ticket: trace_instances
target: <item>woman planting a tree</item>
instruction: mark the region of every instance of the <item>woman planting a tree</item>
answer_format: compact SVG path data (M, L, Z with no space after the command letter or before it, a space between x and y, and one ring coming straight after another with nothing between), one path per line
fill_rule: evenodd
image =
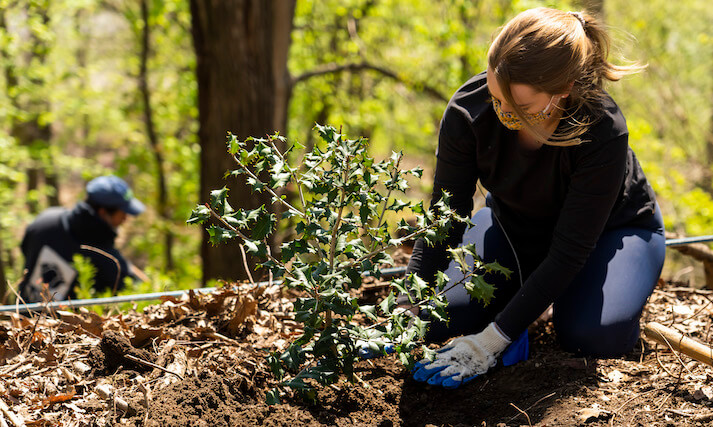
M639 66L617 66L607 61L609 41L601 25L587 13L538 8L520 13L501 30L489 49L487 70L466 82L450 100L441 122L432 203L445 191L451 194L450 204L460 215L471 216L477 180L488 193L486 206L473 216L474 227L455 225L445 243L431 246L418 241L408 269L429 280L449 266L445 248L473 242L483 262L496 261L514 272L508 279L495 275L487 279L496 286L492 302L486 306L471 300L462 285L447 291L450 324L433 322L428 338L433 342L463 334L443 348L431 362L419 362L413 378L453 388L495 366L497 358L550 304L554 304L554 327L563 349L592 357L614 357L630 351L638 340L640 312L657 281L664 261L665 244L662 219L654 194L628 144L628 130L621 110L603 88L603 84L640 70ZM459 279L449 270L450 280Z

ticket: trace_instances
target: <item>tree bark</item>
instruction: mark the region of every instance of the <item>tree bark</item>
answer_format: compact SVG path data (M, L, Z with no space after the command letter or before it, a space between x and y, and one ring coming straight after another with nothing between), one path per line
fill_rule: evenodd
M4 253L4 250L2 238L0 235L0 304L5 304L8 291L8 285L5 273Z
M207 201L211 190L227 186L231 189L230 202L234 207L253 208L270 204L269 197L263 194L252 194L243 179L230 178L224 179L225 172L236 168L226 151L226 134L228 130L242 140L250 136L260 137L278 131L285 133L290 80L286 64L295 5L295 0L191 0L193 42L197 57L198 102L199 106L199 137L201 148L200 200ZM201 251L203 262L203 280L214 279L237 280L247 276L242 264L236 243L211 247L205 233Z
M165 173L165 164L161 148L155 128L153 117L153 111L151 103L151 94L148 82L148 63L150 52L150 41L149 0L141 0L140 7L143 24L140 37L140 67L138 79L139 87L144 108L144 120L148 141L156 163L157 173L158 207L158 213L164 223L163 231L164 235L164 254L165 270L173 270L173 245L174 237L171 227L171 215L169 207Z

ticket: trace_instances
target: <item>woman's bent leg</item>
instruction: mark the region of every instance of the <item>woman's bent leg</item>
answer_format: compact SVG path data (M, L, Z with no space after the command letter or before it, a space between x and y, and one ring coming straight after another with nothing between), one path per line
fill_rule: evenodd
M554 322L558 340L565 350L596 357L615 357L630 351L638 340L640 331L639 320L644 304L656 285L663 265L665 253L665 238L663 233L639 228L623 228L604 232L584 267L565 292L554 304Z

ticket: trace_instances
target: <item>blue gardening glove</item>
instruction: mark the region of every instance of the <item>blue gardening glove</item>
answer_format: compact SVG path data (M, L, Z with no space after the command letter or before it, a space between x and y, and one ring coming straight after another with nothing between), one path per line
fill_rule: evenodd
M456 388L474 379L496 365L498 356L505 351L507 358L508 365L527 359L528 343L527 332L523 333L511 348L507 348L511 341L498 330L494 323L490 323L480 334L469 335L455 339L438 351L433 361L422 360L416 364L413 375L415 380L433 385L438 385L448 389Z
M367 343L363 341L357 343L358 348L357 353L361 359L369 359L381 357L385 355L393 353L395 351L394 347L395 343L389 343L385 344L382 351L375 344L371 346ZM416 315L409 309L402 307L396 307L393 311L393 315L403 314L405 316L409 317L408 327L410 328ZM398 344L398 337L397 342Z

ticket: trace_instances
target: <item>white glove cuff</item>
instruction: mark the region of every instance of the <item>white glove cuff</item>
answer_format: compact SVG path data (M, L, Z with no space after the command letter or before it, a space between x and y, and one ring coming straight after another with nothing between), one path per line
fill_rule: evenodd
M499 327L493 321L480 333L479 341L483 348L483 349L496 356L500 354L512 341L500 331Z

